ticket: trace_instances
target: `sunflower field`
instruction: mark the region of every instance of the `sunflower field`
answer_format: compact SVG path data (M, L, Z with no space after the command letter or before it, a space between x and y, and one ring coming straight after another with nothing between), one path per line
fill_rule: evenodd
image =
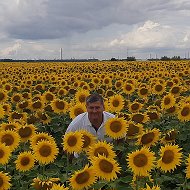
M0 62L0 190L89 190L167 190L190 190L190 61L186 60L182 61L118 61L80 62ZM106 135L105 141L99 141L91 134L85 130L65 133L68 126L74 117L86 111L85 102L86 97L92 93L98 93L102 95L105 101L105 111L112 113L116 116L108 120L104 126ZM112 138L109 143L106 138Z

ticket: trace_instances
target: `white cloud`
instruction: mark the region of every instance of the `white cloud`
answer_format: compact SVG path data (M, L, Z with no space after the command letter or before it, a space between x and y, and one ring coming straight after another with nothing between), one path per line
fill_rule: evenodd
M135 28L131 31L118 37L119 38L114 39L110 42L110 46L127 46L131 48L144 48L157 47L155 48L161 47L159 48L163 47L172 46L175 42L174 33L175 31L169 26L164 26L159 23L148 20L141 26L139 26Z
M21 44L18 42L17 42L12 46L8 47L3 50L2 49L0 53L2 57L3 56L6 56L13 55L17 54L17 52L20 48L21 50Z

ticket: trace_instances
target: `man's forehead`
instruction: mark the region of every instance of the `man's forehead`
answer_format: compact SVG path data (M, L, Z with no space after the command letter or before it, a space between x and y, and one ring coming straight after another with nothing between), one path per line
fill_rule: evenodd
M103 104L99 101L95 101L97 102L93 102L89 103L91 102L87 103L87 106L102 106Z

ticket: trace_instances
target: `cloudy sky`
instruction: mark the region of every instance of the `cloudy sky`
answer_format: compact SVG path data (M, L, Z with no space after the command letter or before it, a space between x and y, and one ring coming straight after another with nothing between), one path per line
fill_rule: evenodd
M0 59L4 58L21 59L60 59L60 50L62 47L63 55L63 59L77 58L75 59L87 58L109 59L113 57L120 58L125 58L128 56L133 56L144 59L160 57L165 55L170 57L177 55L186 58L190 57L190 0L109 0L0 0Z

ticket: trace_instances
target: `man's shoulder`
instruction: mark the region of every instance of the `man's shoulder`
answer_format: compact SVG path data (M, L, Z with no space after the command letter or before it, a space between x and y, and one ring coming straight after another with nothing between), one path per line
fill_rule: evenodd
M77 116L73 119L73 122L81 120L83 118L87 117L87 112L83 112L85 113L82 113Z
M115 117L115 115L109 112L104 111L103 113L105 114L103 115L109 118L111 118Z

